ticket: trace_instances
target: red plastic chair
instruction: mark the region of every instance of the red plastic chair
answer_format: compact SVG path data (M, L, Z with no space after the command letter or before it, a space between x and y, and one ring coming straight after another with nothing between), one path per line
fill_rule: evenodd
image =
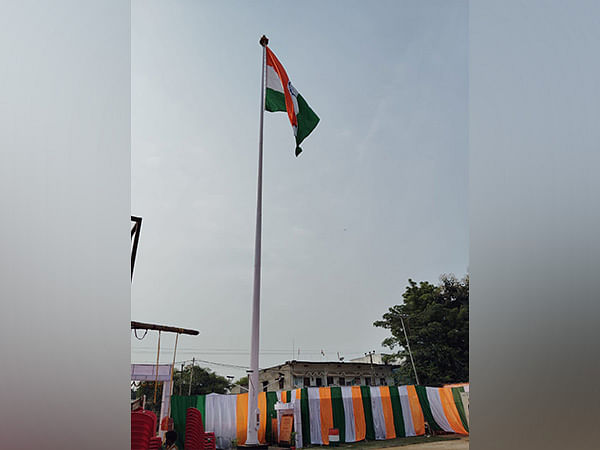
M133 411L131 414L131 450L149 450L150 440L156 435L156 415L152 412L142 410L144 411Z
M195 408L188 408L186 413L185 450L212 450L216 449L216 438L214 432L205 432L201 412Z
M156 436L156 437L151 438L149 442L148 450L160 450L162 445L162 440L160 437Z

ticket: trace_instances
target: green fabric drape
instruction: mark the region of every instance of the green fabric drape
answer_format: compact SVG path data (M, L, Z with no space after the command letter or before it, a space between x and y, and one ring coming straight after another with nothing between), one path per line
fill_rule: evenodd
M426 386L415 386L421 408L423 412L425 420L429 425L433 431L443 431L434 419L431 410L427 396L426 390Z
M375 440L375 434L372 408L370 390L370 386L360 386L363 405L365 419L366 425L366 440Z
M307 447L311 444L310 425L310 418L309 409L307 388L302 388L300 402L301 400L301 408L302 434L303 446Z
M458 387L456 388L451 388L453 396L462 424L466 431L469 431L468 425L465 412L464 407L462 402L461 393L465 391L463 387Z
M406 435L401 403L399 394L397 386L390 386L389 388L392 406L394 423L395 431L397 437L405 437Z
M331 398L333 421L333 427L339 429L339 434L340 442L345 442L345 418L343 401L342 396L342 392L340 387L331 387L330 390L331 394Z
M188 408L192 407L197 408L198 400L198 396L185 396L173 395L171 398L171 416L174 422L174 428L178 436L177 446L183 449L185 440L186 412Z
M270 392L266 392L266 405L267 411L266 434L266 438L268 442L274 442L273 438L272 421L273 418L278 418L274 407L276 402L278 401L277 397L277 393L269 391Z

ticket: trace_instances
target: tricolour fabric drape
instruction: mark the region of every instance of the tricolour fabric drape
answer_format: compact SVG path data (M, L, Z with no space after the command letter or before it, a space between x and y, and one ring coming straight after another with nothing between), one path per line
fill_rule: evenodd
M357 442L365 440L382 440L408 436L417 436L425 434L425 421L432 429L468 435L467 416L464 409L461 393L468 392L468 386L439 388L409 385L405 386L356 386L303 388L286 391L259 393L258 404L260 412L259 441L264 444L272 439L272 418L276 417L275 406L276 402L293 403L296 445L299 449L304 445L329 445L329 429L338 429L341 442ZM173 396L171 408L176 430L182 433L185 429L185 412L188 407L196 407L202 412L206 431L215 432L218 448L229 449L235 439L238 445L245 444L248 415L248 393L234 395L213 394L189 397ZM184 435L180 441L183 445Z

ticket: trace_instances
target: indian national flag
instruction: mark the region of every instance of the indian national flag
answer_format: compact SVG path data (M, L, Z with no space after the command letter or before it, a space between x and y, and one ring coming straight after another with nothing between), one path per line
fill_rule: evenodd
M266 110L271 112L286 111L292 126L296 142L295 154L298 156L302 150L300 147L301 142L310 134L319 122L319 118L309 106L302 96L298 93L291 83L285 70L272 51L266 46L266 91L265 106Z

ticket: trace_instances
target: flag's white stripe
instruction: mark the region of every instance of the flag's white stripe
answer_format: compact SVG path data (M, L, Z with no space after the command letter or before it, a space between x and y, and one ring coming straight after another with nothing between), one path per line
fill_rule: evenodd
M403 419L405 428L406 436L416 436L416 433L414 427L407 388L406 386L400 386L398 388L402 410Z
M465 392L467 392L468 394L469 390L469 384L465 385L464 388Z
M352 386L343 386L341 388L344 411L345 423L345 442L356 442L356 437L355 424L354 411L352 393Z
M311 444L323 445L321 433L320 397L319 387L307 388L308 396L309 409L310 423Z
M283 87L280 79L278 75L273 66L267 65L266 70L266 88L274 90L283 93Z
M375 436L376 440L385 440L386 436L385 416L384 416L380 390L379 387L370 386L370 390L371 402L372 407Z
M428 399L433 417L437 424L445 431L454 433L455 432L450 425L445 415L440 397L438 388L431 387L427 387L426 390Z

